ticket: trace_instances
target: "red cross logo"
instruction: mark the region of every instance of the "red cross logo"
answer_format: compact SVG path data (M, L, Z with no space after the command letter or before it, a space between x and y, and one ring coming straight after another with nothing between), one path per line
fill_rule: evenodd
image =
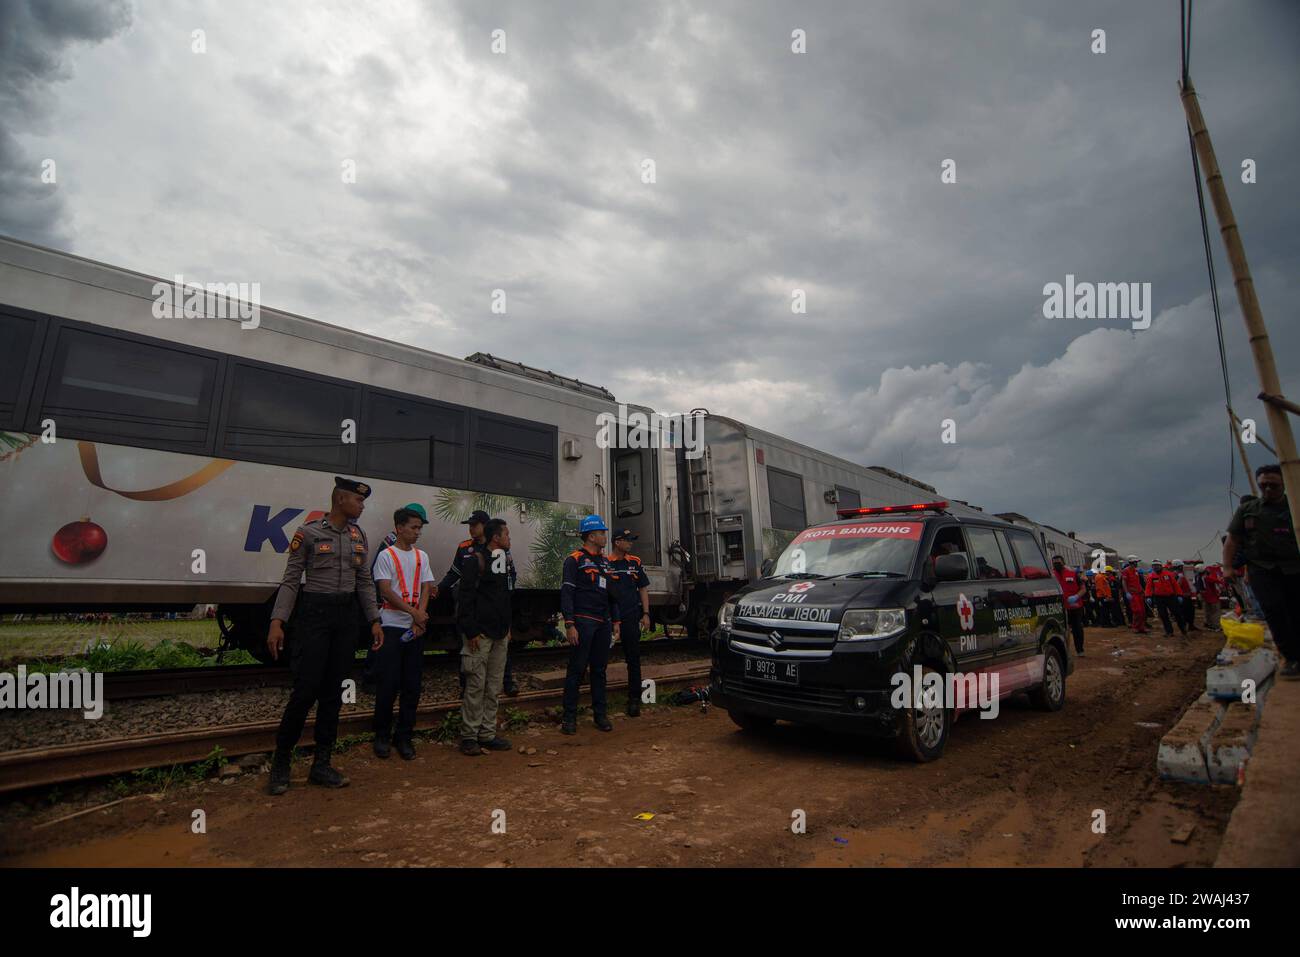
M964 594L960 594L957 604L957 608L961 627L963 631L969 631L974 629L974 606Z
M790 586L787 593L800 593L805 592L815 587L815 583L806 581L796 583Z

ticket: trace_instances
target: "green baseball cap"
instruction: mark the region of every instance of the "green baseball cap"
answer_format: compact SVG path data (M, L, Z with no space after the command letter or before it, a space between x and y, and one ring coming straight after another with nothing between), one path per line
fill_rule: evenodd
M424 507L418 503L410 503L402 507L405 509L414 512L420 517L423 522L428 523L427 513Z

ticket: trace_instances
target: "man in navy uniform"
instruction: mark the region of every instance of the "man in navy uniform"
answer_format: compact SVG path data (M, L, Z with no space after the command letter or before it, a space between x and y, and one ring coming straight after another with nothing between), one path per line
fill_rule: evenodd
M598 515L592 514L582 519L579 529L583 545L564 560L561 590L561 608L566 626L566 636L571 649L564 689L562 733L575 735L580 679L589 665L593 713L596 726L602 731L613 730L607 716L606 694L606 668L611 642L611 622L614 640L618 637L620 625L614 590L610 588L611 579L616 577L602 551L607 539L607 527Z
M308 783L341 788L350 782L330 764L342 700L342 684L354 655L358 604L369 625L375 651L384 641L365 533L356 523L372 490L367 484L336 476L329 514L299 527L291 540L286 570L274 606L267 644L273 658L278 659L284 640L283 626L293 611L301 589L301 597L295 618L291 663L295 682L278 731L268 790L273 795L283 794L289 787L291 754L302 733L309 710L316 703L315 750Z
M626 714L631 717L639 717L641 692L640 639L642 632L649 629L649 579L640 558L631 553L632 543L639 537L629 529L624 528L615 532L612 541L612 552L609 564L618 577L610 583L615 591L624 657L627 667L628 682Z

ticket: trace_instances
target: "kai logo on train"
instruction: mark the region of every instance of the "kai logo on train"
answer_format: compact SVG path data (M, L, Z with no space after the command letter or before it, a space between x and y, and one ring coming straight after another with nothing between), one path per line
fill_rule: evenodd
M276 553L283 553L291 548L288 530L292 525L297 517L304 514L305 510L300 508L283 508L272 515L270 505L254 505L249 520L244 547L245 552L261 552L268 542ZM326 512L322 510L309 511L297 524L305 524L325 516ZM295 551L301 546L301 538L295 534L292 546Z

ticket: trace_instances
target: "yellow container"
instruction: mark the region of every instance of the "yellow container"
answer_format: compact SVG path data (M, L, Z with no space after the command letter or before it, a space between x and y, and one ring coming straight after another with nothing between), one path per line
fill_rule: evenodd
M1263 643L1265 632L1264 625L1253 622L1241 622L1225 617L1220 620L1221 627L1227 637L1229 644L1237 648L1248 650L1258 647Z

